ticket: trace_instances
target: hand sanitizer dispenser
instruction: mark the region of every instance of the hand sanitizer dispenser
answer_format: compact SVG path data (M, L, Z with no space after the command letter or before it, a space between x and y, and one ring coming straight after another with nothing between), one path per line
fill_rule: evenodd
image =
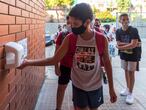
M6 58L6 62L5 69L8 69L18 67L21 65L24 59L24 48L21 44L14 42L8 42L5 46Z

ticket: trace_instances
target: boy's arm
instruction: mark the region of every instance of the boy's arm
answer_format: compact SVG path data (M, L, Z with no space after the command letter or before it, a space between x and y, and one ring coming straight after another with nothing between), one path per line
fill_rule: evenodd
M128 43L117 41L117 45L119 46L123 46L128 44L130 43Z
M105 71L106 71L108 80L109 88L110 99L112 103L116 102L117 98L114 88L113 79L112 67L111 64L108 51L108 42L106 38L105 39L105 46L104 53L102 59L104 65Z
M132 49L136 47L137 47L138 43L138 39L134 39L132 40L131 41L131 42L126 44L125 42L125 44L120 42L120 45L117 46L118 49L123 50L128 49ZM122 44L123 44L123 45L122 46Z
M60 72L59 63L55 64L55 73L58 77L59 76L62 74ZM58 49L59 49L60 45L56 44L56 45L55 54Z
M104 53L102 58L103 64L104 62L104 67L106 71L109 83L109 88L112 89L113 89L113 81L112 68L109 56L108 47L108 42L106 38L105 39L105 46Z
M62 43L62 44L56 52L54 56L50 58L39 59L33 60L27 60L27 58L19 68L24 68L26 66L40 66L55 65L56 64L64 57L68 50L69 41L69 37L65 37L65 38Z

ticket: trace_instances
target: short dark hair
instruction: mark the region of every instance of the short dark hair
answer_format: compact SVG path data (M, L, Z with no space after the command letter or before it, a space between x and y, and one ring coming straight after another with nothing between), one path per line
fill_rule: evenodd
M79 19L83 21L84 22L88 19L90 19L92 22L93 18L93 13L91 8L89 4L85 3L80 3L78 4L77 4L73 7L69 13L69 16L78 18Z
M120 21L123 16L127 16L128 18L128 14L126 13L122 13L119 17L119 19Z
M95 21L100 21L100 19L96 18Z
M97 18L94 20L97 21L101 24L101 20Z
M104 28L110 30L110 25L106 24L105 26L104 24Z

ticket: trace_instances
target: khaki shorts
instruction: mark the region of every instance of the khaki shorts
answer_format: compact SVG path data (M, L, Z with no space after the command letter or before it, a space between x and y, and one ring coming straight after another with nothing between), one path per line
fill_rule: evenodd
M139 70L138 66L138 62L134 62L130 61L121 60L121 68L125 69L123 70L134 71L138 71Z

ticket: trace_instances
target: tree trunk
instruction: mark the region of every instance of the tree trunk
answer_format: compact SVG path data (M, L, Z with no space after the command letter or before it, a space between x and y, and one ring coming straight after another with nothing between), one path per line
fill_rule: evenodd
M56 8L57 21L59 24L59 14Z

